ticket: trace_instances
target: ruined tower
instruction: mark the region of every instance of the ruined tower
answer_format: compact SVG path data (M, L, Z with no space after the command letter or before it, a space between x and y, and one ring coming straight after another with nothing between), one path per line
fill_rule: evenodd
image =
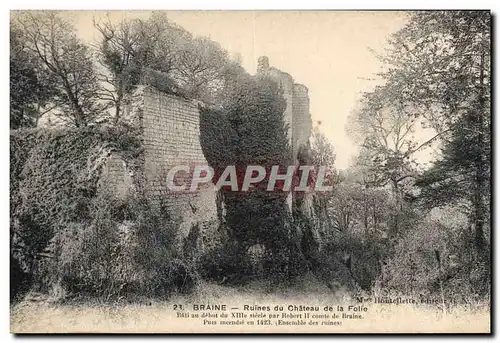
M269 65L269 60L267 56L262 56L258 58L257 69L257 73L267 75L273 78L280 86L283 90L283 95L286 101L286 108L284 114L285 123L289 125L288 134L288 138L292 148L293 156L293 160L296 161L300 146L308 146L310 136L312 129L312 122L309 110L309 101L308 88L301 84L294 83L293 77L289 74Z

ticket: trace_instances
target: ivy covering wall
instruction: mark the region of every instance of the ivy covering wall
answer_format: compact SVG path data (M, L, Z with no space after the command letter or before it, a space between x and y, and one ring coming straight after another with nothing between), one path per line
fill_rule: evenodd
M82 222L92 216L90 204L97 194L100 172L111 152L115 151L133 168L137 167L141 150L140 142L137 137L137 129L124 125L113 127L89 127L78 129L53 130L49 129L32 129L12 131L10 139L10 201L11 241L13 256L23 271L32 274L36 272L45 249L57 231L66 228L69 223Z
M284 121L284 112L286 105L282 90L273 79L263 76L247 77L239 78L234 84L227 102L222 109L201 108L200 135L203 152L209 163L215 170L215 182L229 164L236 166L239 188L241 188L247 165L257 165L265 167L268 171L275 165L285 168L291 163L292 156L287 134L288 129ZM264 270L272 273L281 280L290 279L300 268L301 257L299 244L301 239L292 224L291 213L286 200L288 193L277 190L273 192L267 191L268 177L246 192L234 192L229 189L220 189L220 199L225 203L226 209L225 221L232 243L238 246L236 256L244 255L249 247L258 244L265 247Z

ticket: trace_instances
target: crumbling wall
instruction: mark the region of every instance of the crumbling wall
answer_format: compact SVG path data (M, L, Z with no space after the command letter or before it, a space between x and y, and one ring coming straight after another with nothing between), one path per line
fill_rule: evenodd
M168 202L174 216L181 221L180 238L185 238L193 226L206 222L213 221L217 218L216 203L216 194L213 184L203 185L195 192L169 192L166 183L167 172L173 167L178 165L199 166L207 166L208 164L203 154L200 142L200 130L198 101L162 92L150 86L145 86L142 90L143 105L142 112L143 143L144 151L144 169L147 191L154 197L164 197ZM188 189L192 179L187 177L183 179Z
M217 220L216 192L212 184L200 188L195 192L169 192L167 188L166 177L169 170L176 165L188 165L192 167L196 165L208 165L203 153L200 142L199 101L172 94L165 93L152 86L142 86L138 87L131 97L122 118L132 124L141 127L143 148L143 167L144 185L149 196L153 198L162 198L167 200L175 218L181 221L180 238L185 237L189 234L191 227L204 223ZM275 79L283 89L283 95L286 101L286 108L284 114L284 120L289 125L288 135L293 154L293 160L297 162L298 151L301 145L308 146L312 124L309 109L309 97L307 87L295 83L291 75L269 65L268 57L260 57L258 63L258 72L267 74ZM117 178L123 180L122 172L113 167L114 161L110 167L117 170ZM292 210L292 192L287 200ZM183 181L189 186L191 179L186 177ZM128 182L122 182L123 187L129 187Z
M310 101L308 88L304 85L295 83L291 75L269 65L269 60L266 56L262 56L258 59L257 70L257 74L267 75L273 78L282 87L287 105L284 115L285 122L289 125L288 137L292 148L293 160L295 164L299 164L299 151L310 151L310 145L309 141L312 131L312 120L310 110ZM290 209L294 208L311 221L313 224L311 235L312 239L316 242L320 250L322 246L322 236L328 224L325 208L317 213L314 204L319 201L318 196L313 193L302 194L298 196L291 191L287 199ZM292 206L295 202L296 207Z
M146 87L142 90L144 99L142 116L144 153L145 163L144 167L149 188L155 195L160 196L166 189L164 182L167 171L174 166L181 165L208 165L201 149L199 134L199 112L197 102L161 92L151 87ZM188 178L185 182L191 182Z
M310 102L307 87L301 84L293 84L293 91L292 106L293 120L292 134L293 142L292 144L293 148L293 155L296 159L301 146L308 146L312 130L312 122L311 115L309 110L310 106Z
M121 199L126 199L133 185L133 175L123 159L117 153L112 153L110 157L107 160L103 168L100 180L101 187L105 187L107 191Z
M142 174L146 190L150 197L166 199L174 217L180 221L180 227L178 237L179 242L190 255L195 251L200 254L218 246L225 239L223 230L219 230L219 217L217 213L217 194L213 184L206 185L195 192L169 192L166 183L167 172L176 165L207 166L208 164L203 154L200 141L200 120L199 106L200 102L177 95L165 93L152 86L139 86L130 98L123 115L122 119L141 129L143 151ZM299 152L303 147L307 152L312 129L312 122L309 107L309 93L306 86L295 83L291 75L269 66L269 60L265 57L260 57L258 63L258 72L273 77L283 89L286 106L283 119L289 125L288 136L292 149L294 163L299 164ZM322 240L321 236L324 226L328 225L326 211L315 211L318 198L314 193L307 193L299 198L291 191L287 199L291 211L295 208L298 212L310 220L312 224L300 236L311 237L310 246L317 252L321 251ZM115 174L117 181L110 184L117 189L121 183L125 189L132 185L126 174L127 168L124 164L112 157L106 170L108 174ZM256 261L255 266L257 271L261 268L260 261L263 255L263 247L257 244L248 248L248 254ZM220 221L224 224L224 205L222 201ZM191 179L186 177L183 181L189 186Z
M196 192L190 192L189 187L191 182L190 173L182 180L187 186L186 192L172 192L167 189L166 175L172 167L179 165L187 165L191 167L208 165L201 148L198 101L160 91L153 86L141 85L132 93L121 119L135 126L140 127L143 151L141 174L135 176L143 178L143 184L148 198L166 201L173 217L180 225L178 240L181 244L195 226L205 229L210 228L217 222L216 193L213 184L201 185ZM114 189L117 195L121 196L129 191L133 183L127 177L127 166L116 156L108 162L103 176L111 189ZM207 232L200 232L200 236L206 236Z

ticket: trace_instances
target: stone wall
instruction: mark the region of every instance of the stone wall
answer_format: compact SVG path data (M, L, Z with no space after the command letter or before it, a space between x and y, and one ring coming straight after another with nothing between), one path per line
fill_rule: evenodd
M129 105L125 109L122 120L141 127L144 152L143 169L146 189L151 197L167 199L173 214L181 223L179 239L185 239L193 227L204 227L206 223L217 222L216 193L213 184L199 188L197 192L167 192L166 175L174 165L188 165L193 167L197 165L208 165L202 151L200 140L199 101L163 92L151 86L139 86L131 97ZM292 147L294 161L297 161L298 148L302 145L308 146L311 132L311 117L309 111L309 99L307 87L295 83L291 75L269 66L267 57L260 57L258 73L266 73L278 81L283 90L287 106L284 113L285 122L289 125L288 137ZM130 188L131 183L125 175L125 165L111 159L107 170L108 174L116 173L117 182L122 184L124 189ZM292 208L292 195L291 192L288 201L290 208ZM201 232L202 240L209 233ZM184 181L189 185L191 181L188 177ZM120 185L114 185L114 189L120 189ZM123 189L118 193L127 194Z
M102 174L100 180L100 185L106 188L106 190L114 194L121 199L125 199L128 195L130 190L133 186L133 176L123 159L115 153L112 153L107 160L103 168Z
M200 142L200 129L198 101L187 99L174 95L164 93L149 86L142 89L143 106L142 113L144 157L144 169L147 182L147 189L155 197L165 197L168 201L173 213L181 222L180 234L182 239L187 236L192 226L202 223L216 220L217 216L216 203L216 193L212 184L201 186L197 192L168 192L166 184L166 173L175 165L207 166L208 164L203 154ZM183 178L189 189L191 178Z
M180 225L178 238L180 245L195 226L200 228L200 245L207 241L203 238L212 233L206 231L208 226L212 230L217 224L216 192L213 184L200 186L197 192L188 192L191 179L187 177L183 179L188 188L187 192L169 192L167 188L166 179L167 172L175 165L202 166L208 165L201 148L198 101L162 92L151 86L140 85L134 92L125 108L121 120L141 128L142 135L143 155L142 171L144 178L144 184L147 195L152 199L163 200L167 201L173 217ZM124 197L133 186L131 174L124 161L113 155L105 166L102 179L119 196Z
M144 170L147 183L147 190L154 198L162 197L167 200L174 216L180 221L180 239L186 238L193 226L217 220L216 193L213 185L209 184L199 188L198 192L169 192L166 183L166 174L175 165L204 166L208 165L201 149L198 101L187 99L174 95L164 93L151 87L147 86L142 88L142 120L144 155ZM188 176L184 181L189 189L191 180Z
M178 165L208 165L201 149L199 134L199 114L197 102L161 92L151 87L144 87L143 92L143 111L142 115L143 135L143 144L145 151L145 172L151 191L159 195L165 191L164 182L167 171L172 167Z
M309 140L312 130L312 121L309 109L310 108L308 91L307 87L301 84L293 84L293 98L292 102L293 122L292 135L293 141L292 143L294 156L296 159L300 146L308 146Z

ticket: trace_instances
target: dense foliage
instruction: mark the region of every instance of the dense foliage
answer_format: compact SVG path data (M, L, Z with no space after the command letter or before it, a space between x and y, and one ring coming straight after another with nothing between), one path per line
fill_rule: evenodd
M217 43L205 37L193 37L191 33L169 20L164 12L154 12L149 19L125 19L117 24L108 18L93 22L100 35L91 45L78 37L77 32L71 21L71 14L66 15L55 11L24 11L14 12L10 23L11 33L11 105L12 109L11 128L34 126L45 114L50 122L79 127L105 121L115 123L119 122L130 100L130 96L138 84L152 84L166 92L186 95L209 103L224 102L228 85L235 76L243 72L243 68Z
M156 12L147 20L125 20L117 25L108 20L94 23L101 36L96 50L79 40L72 25L55 12L29 13L14 16L11 25L11 128L10 159L11 270L14 289L27 284L57 295L86 294L106 299L135 294L161 297L193 290L201 278L238 285L257 279L286 285L310 271L333 291L338 283L352 291L362 290L378 294L393 293L469 302L486 298L490 290L490 240L491 124L490 13L477 11L410 12L406 26L390 37L386 51L379 57L383 67L378 85L363 94L349 119L348 132L360 147L359 154L347 170L335 171L335 151L319 127L313 130L310 145L299 148L299 164L329 167L335 186L332 193L311 195L295 194L290 202L289 192L266 191L268 178L243 193L223 187L217 195L220 226L216 230L223 245L196 255L201 228L195 225L182 245L176 241L180 224L175 221L165 200L152 199L143 188L142 151L139 128L127 126L120 119L137 84L148 84L168 94L205 100L200 109L200 138L202 150L218 181L227 166L235 165L239 189L248 165L286 167L293 162L283 115L286 105L280 85L264 75L250 76L214 41L194 36ZM111 152L119 154L135 174L135 189L126 199L119 199L100 188L100 173ZM62 130L33 128L47 111L64 121ZM428 167L420 164L417 155L432 147L438 152ZM426 140L416 134L427 130L433 133ZM113 117L105 126L101 121Z
M483 11L429 11L409 13L407 25L391 36L386 52L379 56L384 69L379 75L383 81L373 91L363 94L358 108L352 115L348 131L362 146L356 162L347 172L349 183L360 184L358 200L346 202L333 200L336 206L332 209L341 227L345 228L352 224L352 214L368 208L362 205L369 199L361 195L370 187L372 191L386 187L389 201L386 205L381 197L372 203L378 207L374 212L382 221L373 218L372 225L365 221L364 228L376 226L391 238L394 255L385 260L380 277L384 290L392 289L412 294L429 292L433 294L458 292L452 296L463 297L487 296L490 270L489 218L491 161L490 108L491 99L490 40L490 13ZM429 168L418 164L416 155L430 147L439 152ZM430 219L435 211L444 208L460 221L448 217ZM428 139L419 138L416 132L429 131ZM345 198L345 190L341 189L340 195Z
M35 129L12 131L11 136L10 152L11 168L10 211L11 221L11 252L20 264L23 271L36 276L39 271L39 263L44 251L55 234L70 224L90 220L95 214L91 204L97 194L100 171L112 151L121 151L124 159L131 161L141 154L141 149L134 129L124 126L102 128L92 127L76 130L59 130Z
M291 153L287 135L287 129L283 119L285 103L281 90L276 82L269 78L262 76L251 77L243 75L233 83L228 99L222 110L202 108L201 125L201 140L204 153L215 172L217 181L227 165L235 165L238 178L238 187L241 188L244 174L247 166L252 165L262 166L268 170L275 165L286 168L291 160ZM233 248L241 255L246 255L249 248L256 245L263 245L267 255L264 259L264 271L271 271L277 279L287 280L297 273L300 263L300 237L296 236L286 198L289 193L278 190L273 192L266 191L268 178L246 192L234 192L226 187L220 190L222 200L227 208L225 219L230 238L237 245ZM242 266L239 277L244 277L246 268Z

